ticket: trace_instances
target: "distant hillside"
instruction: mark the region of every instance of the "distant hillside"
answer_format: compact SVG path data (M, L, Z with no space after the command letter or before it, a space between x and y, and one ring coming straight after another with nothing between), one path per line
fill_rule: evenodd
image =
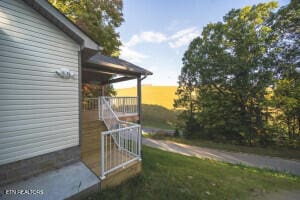
M177 86L161 86L143 85L142 88L142 103L145 104L159 105L169 109L173 109L173 104L174 100L176 97L175 93L177 89ZM131 87L133 88L116 89L117 93L117 96L135 96L137 95L137 91L136 87Z

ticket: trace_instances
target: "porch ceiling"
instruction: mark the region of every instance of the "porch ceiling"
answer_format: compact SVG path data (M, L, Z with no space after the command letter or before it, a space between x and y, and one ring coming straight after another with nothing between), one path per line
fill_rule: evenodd
M93 70L88 69L83 67L82 70L82 82L85 83L89 83L102 84L102 82L110 80L113 76L113 74L105 73L99 71Z
M103 85L120 82L130 80L135 79L139 76L127 75L110 72L103 70L98 70L90 68L84 67L82 69L82 83L90 83Z
M128 80L135 79L143 75L152 75L152 72L121 59L105 56L100 54L96 54L88 58L83 60L82 71L82 79L83 83L93 83L106 84L119 82ZM112 78L118 76L116 75L121 75L121 77L116 78L112 79Z
M102 55L100 54L96 54L86 60L86 67L91 68L97 69L118 74L129 75L139 76L142 75L152 75L152 72L149 71L136 65L121 59Z

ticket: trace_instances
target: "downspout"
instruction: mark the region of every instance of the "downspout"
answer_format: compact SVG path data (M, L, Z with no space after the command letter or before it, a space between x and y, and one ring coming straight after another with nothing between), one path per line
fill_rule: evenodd
M142 78L141 77L141 81L147 78L147 75L143 75L145 76Z

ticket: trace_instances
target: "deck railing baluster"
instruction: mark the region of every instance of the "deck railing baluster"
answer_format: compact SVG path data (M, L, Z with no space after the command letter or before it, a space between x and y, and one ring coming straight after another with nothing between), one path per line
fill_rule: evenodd
M128 164L141 158L140 151L141 146L138 141L141 136L140 125L124 121L120 121L116 113L119 111L132 112L133 110L130 103L134 102L134 109L136 106L136 102L137 102L135 97L119 97L101 97L101 99L95 102L100 102L102 106L99 106L99 115L108 129L108 131L101 132L101 145L105 145L101 147L101 177L104 178L107 174ZM117 152L117 156L113 155ZM115 161L116 157L118 159Z

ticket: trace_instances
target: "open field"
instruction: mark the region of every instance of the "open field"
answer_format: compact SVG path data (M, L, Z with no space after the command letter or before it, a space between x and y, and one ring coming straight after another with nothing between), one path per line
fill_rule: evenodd
M177 89L177 86L158 86L146 85L142 85L142 104L146 104L157 105L164 107L168 109L173 109L173 102L176 97L175 93ZM117 96L135 96L137 95L137 91L136 87L131 87L133 88L116 89L117 93Z
M276 172L238 165L234 165L216 161L196 158L197 157L189 157L152 148L143 146L143 170L141 175L128 181L117 187L103 191L94 196L90 197L89 199L151 199L205 199L211 200L228 199L264 199L267 194L279 191L300 191L300 178L286 174Z
M144 126L149 127L164 129L174 129L177 117L177 115L178 111L166 109L166 108L161 106L155 105L151 105L143 104L142 107L142 121Z
M173 110L173 102L176 97L175 93L178 86L162 86L142 85L142 110L143 126L164 129L174 129L178 111ZM117 96L136 96L136 87L131 87L133 88L117 89Z

